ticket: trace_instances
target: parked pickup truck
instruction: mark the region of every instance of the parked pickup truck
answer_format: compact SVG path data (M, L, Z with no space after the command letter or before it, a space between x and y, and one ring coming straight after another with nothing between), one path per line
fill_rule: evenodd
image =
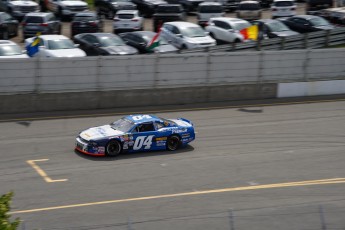
M155 12L153 15L153 28L155 32L158 32L159 28L166 22L177 21L186 21L186 14L182 5L178 4L162 4L157 7Z

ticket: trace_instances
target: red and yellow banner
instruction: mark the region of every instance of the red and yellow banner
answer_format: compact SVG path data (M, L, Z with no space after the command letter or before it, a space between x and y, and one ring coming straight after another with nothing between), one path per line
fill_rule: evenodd
M244 40L245 39L257 40L258 38L259 30L257 25L253 25L249 27L244 29L240 30L240 33L244 36Z

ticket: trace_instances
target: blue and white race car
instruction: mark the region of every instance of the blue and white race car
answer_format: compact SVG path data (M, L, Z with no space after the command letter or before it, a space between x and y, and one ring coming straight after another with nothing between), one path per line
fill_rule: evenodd
M162 150L166 149L172 151L176 150L181 146L187 145L187 144L195 139L195 134L193 124L188 120L183 118L171 119L166 119L151 115L143 115L128 115L110 124L97 127L93 127L81 132L76 139L76 150L89 155L100 156L115 156L123 152L131 152L157 150Z

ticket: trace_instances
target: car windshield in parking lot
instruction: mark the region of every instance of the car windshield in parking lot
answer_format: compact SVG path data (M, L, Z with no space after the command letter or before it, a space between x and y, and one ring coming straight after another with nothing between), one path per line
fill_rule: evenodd
M95 21L96 19L96 17L94 16L88 15L84 15L86 16L78 16L74 17L74 19L72 20L77 21Z
M43 17L29 16L31 17L27 17L25 21L27 23L42 23L44 22Z
M135 16L132 14L117 14L117 17L121 19L131 19Z
M240 7L237 9L242 10L259 10L260 8L259 4L255 4L250 3L246 4L242 4L238 6Z
M271 30L273 32L275 32L288 31L289 29L286 25L280 22L271 22L273 23L269 23L268 26Z
M312 25L317 26L329 26L330 24L329 22L324 19L320 17L315 17L317 18L313 18L309 20Z
M9 46L0 46L0 56L7 56L18 55L22 54L21 49L17 46L11 45L7 45Z
M123 118L122 118L118 120L110 124L110 125L113 129L121 131L126 133L130 131L132 128L134 124L133 122L127 119Z
M212 6L208 5L206 6L200 6L199 11L201 13L222 13L223 11L223 7L221 6Z
M100 40L100 42L101 47L118 46L122 46L126 44L119 38L114 36L115 37L110 37L106 36L108 37L102 37L98 40Z
M279 7L283 7L292 6L294 5L293 1L276 1L278 2L273 2L273 5Z
M187 37L205 37L205 33L204 30L198 27L185 27L187 28L182 28L181 31L182 31L182 35L186 36Z
M73 49L75 48L73 42L67 39L61 39L57 40L49 40L48 43L48 49L52 50L65 49Z

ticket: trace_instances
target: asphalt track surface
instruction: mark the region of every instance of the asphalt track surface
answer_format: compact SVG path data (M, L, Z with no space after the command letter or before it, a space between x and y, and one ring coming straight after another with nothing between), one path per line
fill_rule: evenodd
M115 158L99 158L89 157L73 152L74 140L79 131L89 127L105 124L117 119L120 115L86 116L77 115L44 119L23 119L0 122L0 195L12 190L16 193L12 205L12 217L20 217L23 222L19 229L122 229L148 230L205 229L258 230L277 229L284 230L345 229L345 153L345 100L330 101L309 103L244 106L226 106L202 110L196 108L154 113L167 118L186 117L194 122L197 134L197 139L187 147L176 152L163 151L147 153L125 154Z

